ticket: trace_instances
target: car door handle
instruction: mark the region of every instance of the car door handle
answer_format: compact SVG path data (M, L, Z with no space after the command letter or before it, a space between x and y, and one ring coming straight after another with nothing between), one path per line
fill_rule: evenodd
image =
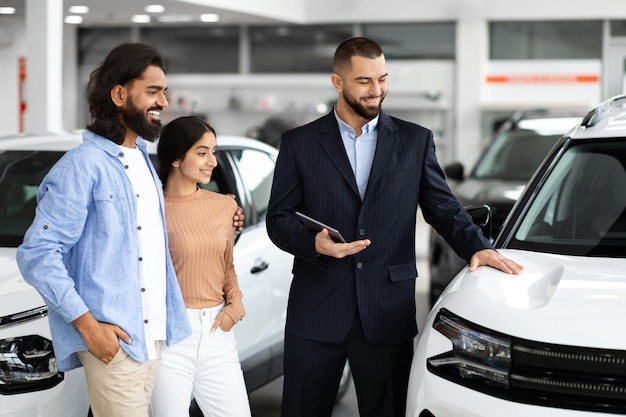
M250 271L253 274L260 272L268 268L269 264L262 260L258 259L257 259L254 264Z

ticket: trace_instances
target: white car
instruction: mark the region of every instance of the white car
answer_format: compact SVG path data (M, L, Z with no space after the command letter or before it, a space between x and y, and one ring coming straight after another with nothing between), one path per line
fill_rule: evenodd
M496 235L526 184L547 154L560 138L574 126L581 122L584 115L579 111L555 109L533 109L535 110L518 111L509 118L505 119L482 152L476 163L466 176L463 164L458 162L449 164L443 167L446 177L454 194L464 206L489 205L492 212L491 228ZM467 265L466 261L459 257L443 238L432 229L429 243L428 260L430 283L430 301L431 307L457 273Z
M57 370L49 331L46 306L37 292L21 278L15 259L15 252L33 218L37 188L43 177L64 152L78 145L82 140L78 133L58 136L0 138L0 417L86 417L90 411L83 370L79 369L64 373ZM247 312L246 317L234 329L247 387L251 392L283 374L283 346L287 299L291 281L292 256L274 246L266 234L265 217L277 153L276 149L259 141L242 137L218 136L217 167L208 188L218 192L234 194L245 215L245 228L237 238L234 251L235 265ZM340 390L344 393L349 381L349 371ZM157 146L150 144L150 149L153 155Z
M471 274L466 267L457 275L434 306L419 337L411 369L406 417L527 417L587 417L611 414L626 414L626 96L618 96L599 105L557 143L532 178L508 217L495 243L498 251L526 267L520 276L508 275L484 266Z

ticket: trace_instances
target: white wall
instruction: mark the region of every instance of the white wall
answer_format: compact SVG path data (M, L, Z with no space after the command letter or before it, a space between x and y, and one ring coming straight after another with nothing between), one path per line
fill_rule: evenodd
M2 39L0 43L0 91L2 91L2 98L0 101L0 136L18 132L19 126L19 105L18 94L19 82L18 84L19 69L18 65L19 57L26 55L26 41L25 24L19 24L16 19L6 19L0 18L0 32Z
M180 0L185 2L198 4L264 17L288 22L301 23L305 23L307 14L307 4L310 2L306 0L208 0Z
M592 1L574 0L436 0L386 0L382 2L374 0L257 0L183 0L192 3L197 3L229 10L249 13L271 18L298 23L310 23L390 21L440 21L479 18L491 20L599 19L618 19L626 17L626 2L622 0L596 0Z
M306 23L316 22L375 21L448 21L478 18L485 20L528 20L599 19L626 19L626 0L596 0L592 1L580 0L449 0L386 0L382 2L374 0L300 0L306 7ZM261 0L246 0L251 3L265 3ZM218 3L209 0L207 4ZM230 1L226 0L219 3L227 3ZM236 3L245 2L241 0Z

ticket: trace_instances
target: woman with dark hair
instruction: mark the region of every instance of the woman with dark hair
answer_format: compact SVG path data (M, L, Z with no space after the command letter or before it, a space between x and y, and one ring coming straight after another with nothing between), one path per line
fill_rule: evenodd
M187 417L192 393L205 416L250 417L250 409L232 327L244 317L245 313L233 261L233 250L235 231L232 220L238 206L232 197L202 189L197 185L209 183L213 169L217 166L215 130L203 120L193 115L175 119L164 127L158 145L159 173L164 186L166 221L170 251L192 329L192 335L178 344L162 348L162 355L152 399L153 417Z

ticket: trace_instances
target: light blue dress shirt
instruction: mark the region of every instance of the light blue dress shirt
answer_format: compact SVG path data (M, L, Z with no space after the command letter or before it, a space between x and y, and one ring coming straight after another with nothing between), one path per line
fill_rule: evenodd
M361 200L365 199L364 198L375 153L378 136L377 126L379 117L377 116L363 126L361 135L357 138L356 133L353 128L339 118L335 110L335 116L338 122L341 135L347 155L354 173Z
M132 344L119 343L129 356L138 361L148 361L142 311L140 264L142 260L138 235L136 194L125 172L124 148L105 138L86 130L81 145L65 154L46 176L38 190L36 216L17 252L17 262L24 279L38 290L48 306L50 327L59 370L65 371L81 366L76 351L88 350L84 340L71 322L89 311L99 321L119 325L131 338ZM169 253L165 235L166 302L167 314L166 328L167 344L173 344L191 334L185 307ZM158 189L163 221L164 213L162 186L149 159L144 139L138 138L136 144L144 156Z

